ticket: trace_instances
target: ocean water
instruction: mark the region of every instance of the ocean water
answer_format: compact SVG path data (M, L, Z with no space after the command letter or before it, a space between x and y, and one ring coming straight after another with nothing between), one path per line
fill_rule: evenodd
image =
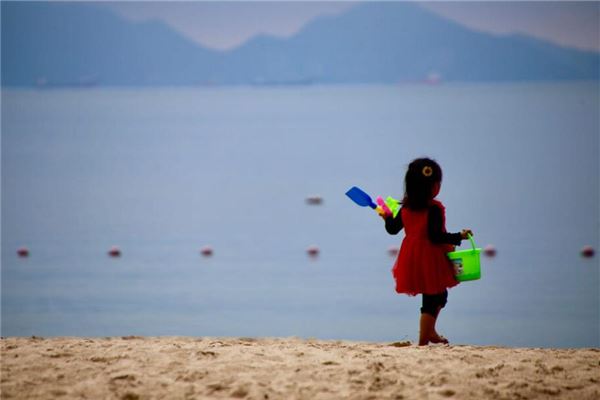
M414 158L427 155L438 160L445 174L439 199L446 205L448 230L473 229L478 247L493 244L499 252L495 258L482 258L482 280L463 283L450 290L449 303L439 318L438 329L454 343L546 347L599 347L600 304L598 256L587 260L578 253L585 244L599 248L599 156L600 108L598 82L573 83L464 84L377 86L355 86L22 90L2 90L2 284L1 288L2 336L196 335L201 336L289 336L378 341L417 339L420 298L395 294L388 247L400 244L403 235L389 236L375 212L355 206L343 193L354 184L374 195L402 197L405 167ZM322 195L323 205L311 206L304 201L310 195ZM322 251L317 259L308 257L305 250L314 244ZM212 258L201 257L199 249L208 244L215 250ZM22 245L31 249L29 258L17 258L16 249ZM106 255L113 244L124 252L117 260Z

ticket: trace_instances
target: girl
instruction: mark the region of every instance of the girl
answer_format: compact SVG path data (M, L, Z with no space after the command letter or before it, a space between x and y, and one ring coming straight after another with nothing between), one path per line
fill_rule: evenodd
M394 235L404 228L406 234L392 272L395 279L397 292L412 295L423 294L420 323L419 345L426 345L431 342L448 344L448 340L438 334L435 328L437 318L442 308L446 305L448 293L446 289L459 284L454 275L453 267L446 254L454 249L454 245L458 245L471 234L471 230L466 229L459 233L447 233L445 226L445 209L441 202L434 200L441 188L442 170L435 161L427 158L421 158L410 162L405 178L405 193L400 211L396 217L385 217L385 226L387 233Z

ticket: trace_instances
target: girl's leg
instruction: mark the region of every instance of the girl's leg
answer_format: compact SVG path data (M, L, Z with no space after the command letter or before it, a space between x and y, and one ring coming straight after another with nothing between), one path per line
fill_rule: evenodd
M419 346L427 345L430 341L435 331L435 323L436 319L437 307L436 295L424 294L422 296L422 302L420 322L419 339Z
M419 346L423 346L428 344L431 340L435 331L435 322L436 320L434 316L428 313L421 313L420 321L419 342Z
M433 324L433 326L430 338L430 342L435 343L440 343L447 344L449 343L447 339L437 333L435 326L437 319L442 308L442 306L438 306L435 316Z
M441 310L445 305L447 301L447 290L441 293L433 295L423 294L423 305L421 309L420 329L419 340L419 345L426 345L430 342L435 343L448 343L447 339L437 333L435 326L437 319Z

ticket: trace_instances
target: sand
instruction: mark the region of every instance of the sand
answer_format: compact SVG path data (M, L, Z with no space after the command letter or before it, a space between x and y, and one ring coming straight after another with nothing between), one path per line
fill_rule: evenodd
M106 338L33 338L2 338L1 343L1 399L63 399L74 398L97 399L218 399L222 398L255 399L433 399L600 399L600 349L544 349L435 345L422 348L406 342L393 343L375 343L287 338L118 337Z

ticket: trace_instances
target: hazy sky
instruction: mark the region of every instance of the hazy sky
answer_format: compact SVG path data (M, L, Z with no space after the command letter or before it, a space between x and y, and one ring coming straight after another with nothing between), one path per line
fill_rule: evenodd
M212 1L196 1L192 2L113 2L103 4L129 19L135 20L158 19L162 20L185 35L206 46L223 49L235 47L256 34L264 33L280 36L289 36L297 32L310 20L320 15L340 13L358 4L354 2L329 2L307 1L300 2ZM587 49L600 50L600 1L578 2L574 1L496 2L490 1L466 2L439 1L435 2L419 2L422 6L474 29L496 33L526 33L561 44Z

